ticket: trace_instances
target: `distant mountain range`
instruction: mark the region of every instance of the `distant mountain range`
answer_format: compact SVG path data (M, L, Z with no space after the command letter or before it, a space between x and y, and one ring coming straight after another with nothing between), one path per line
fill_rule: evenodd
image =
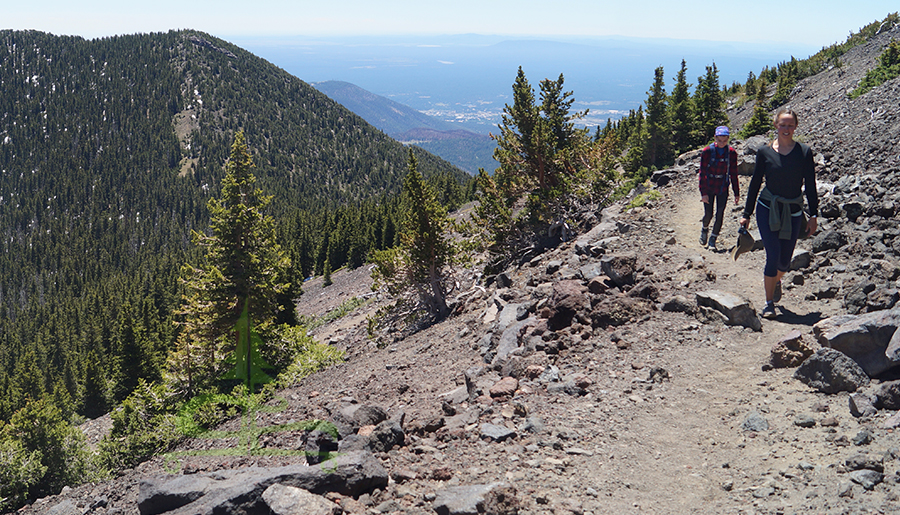
M425 114L410 107L370 92L353 84L341 81L327 81L310 84L314 87L391 137L405 144L410 144L418 146L473 174L480 168L493 172L497 162L493 159L493 151L497 144L488 136L461 128L456 124Z

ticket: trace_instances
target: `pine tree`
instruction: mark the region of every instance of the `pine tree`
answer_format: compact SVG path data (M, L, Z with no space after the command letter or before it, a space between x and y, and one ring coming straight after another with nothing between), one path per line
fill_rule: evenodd
M743 138L747 138L753 136L767 133L772 127L772 120L766 108L766 94L767 86L765 80L762 78L757 81L757 93L755 103L751 117L741 130L739 135Z
M238 341L224 338L235 335L235 326L246 310L254 326L268 326L279 310L279 295L291 287L287 280L290 261L276 242L273 219L262 213L271 200L255 187L252 158L246 144L243 132L237 132L226 167L226 174L222 182L222 197L210 199L207 206L211 214L210 235L194 232L194 241L206 251L204 264L198 267L185 265L183 281L186 290L183 326L176 352L169 358L168 379L178 391L188 396L213 383L224 371L224 358L237 347Z
M396 294L415 293L419 304L428 314L438 320L447 316L448 310L446 300L449 278L449 268L455 256L455 248L448 237L449 219L444 208L436 201L435 193L423 180L417 169L417 161L411 150L409 156L409 171L404 182L403 199L404 218L401 227L401 244L399 248L375 252L374 257L376 268L373 274L377 284L387 284L390 290Z
M714 136L715 128L720 125L726 125L728 121L723 94L719 86L718 71L714 62L711 66L706 66L706 75L698 78L698 84L694 96L694 102L697 125L695 129L695 146L703 145L712 140Z
M513 106L505 105L499 135L494 138L498 145L495 155L500 167L497 173L500 185L513 195L523 190L536 190L539 195L547 195L564 181L573 171L571 150L577 141L587 137L587 130L576 128L575 121L585 116L587 111L570 113L573 101L571 92L564 92L564 78L562 74L555 80L544 79L540 85L541 93L540 106L536 103L533 91L520 66L513 88Z
M663 67L656 68L654 82L648 94L646 105L645 128L647 136L644 145L645 150L644 157L645 164L659 168L671 162L670 125L667 109L668 103L664 85L665 80Z
M686 62L682 60L680 69L676 77L676 82L671 95L669 105L669 114L672 130L672 146L676 155L686 152L692 148L693 119L691 105L691 99L689 89L690 85L686 82Z

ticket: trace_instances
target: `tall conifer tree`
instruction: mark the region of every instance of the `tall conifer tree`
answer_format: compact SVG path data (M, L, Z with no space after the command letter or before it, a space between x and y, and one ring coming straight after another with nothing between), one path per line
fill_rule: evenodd
M647 135L645 144L645 163L658 168L670 162L671 158L670 133L670 124L667 109L668 102L664 84L665 80L663 66L656 68L654 81L648 94L646 105L645 128Z
M205 261L200 267L188 266L183 267L186 292L182 333L179 337L177 350L169 359L168 377L182 394L190 395L209 385L225 371L224 358L235 348L236 342L225 338L234 334L234 327L246 309L253 326L265 326L273 320L279 308L279 295L291 286L286 281L289 260L275 240L274 220L263 212L271 200L255 187L254 165L242 131L235 136L222 185L222 197L210 199L208 205L211 215L211 234L194 233L194 242L206 250Z
M672 144L674 152L678 155L689 150L693 147L692 142L692 135L694 123L689 89L690 85L686 79L686 62L682 60L680 69L676 77L676 82L670 98L669 109L672 132Z

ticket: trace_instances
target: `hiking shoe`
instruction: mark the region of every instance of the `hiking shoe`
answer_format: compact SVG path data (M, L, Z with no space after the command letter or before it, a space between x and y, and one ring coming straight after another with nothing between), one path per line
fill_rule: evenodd
M778 281L775 286L773 301L777 303L781 300L782 296L782 285L781 281Z
M774 304L767 304L763 309L761 314L762 318L770 320L776 319L778 315L776 313Z
M711 251L716 252L718 252L718 249L716 245L717 237L717 235L711 235L708 239L708 247Z
M702 228L700 234L700 238L699 240L701 245L703 246L707 245L708 238L709 236L709 232L708 228Z

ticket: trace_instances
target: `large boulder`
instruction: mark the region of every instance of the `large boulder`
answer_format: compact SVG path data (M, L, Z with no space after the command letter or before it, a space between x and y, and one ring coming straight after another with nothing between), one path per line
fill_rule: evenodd
M371 452L359 451L345 453L316 466L296 465L272 468L251 467L242 469L218 471L213 473L184 475L173 477L160 477L142 482L139 489L138 508L141 515L153 515L170 512L174 515L189 515L254 513L263 506L262 493L274 483L300 488L313 493L337 492L349 496L357 496L388 485L388 473Z
M894 309L857 315L843 315L820 321L813 328L814 334L821 346L835 349L850 357L859 364L868 376L874 377L900 365L900 339L893 338L900 323L900 309Z
M553 292L547 305L550 310L550 315L548 318L548 325L550 329L556 331L569 326L572 322L578 312L586 310L590 308L590 303L586 289L580 281L572 280L563 280L553 284Z
M832 394L844 391L853 392L868 385L870 379L856 362L844 354L834 349L828 348L821 348L814 354L800 365L794 373L794 377L809 386L827 394Z

